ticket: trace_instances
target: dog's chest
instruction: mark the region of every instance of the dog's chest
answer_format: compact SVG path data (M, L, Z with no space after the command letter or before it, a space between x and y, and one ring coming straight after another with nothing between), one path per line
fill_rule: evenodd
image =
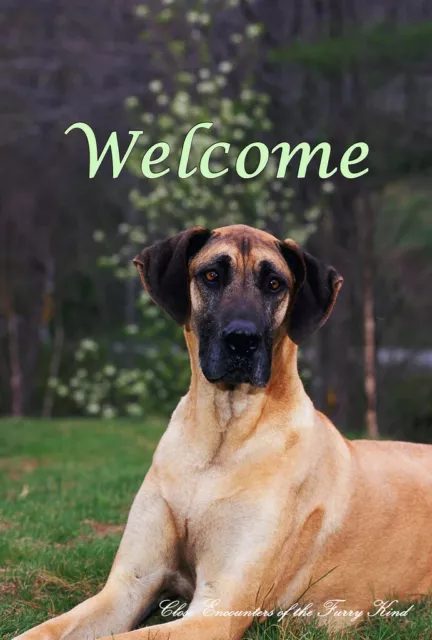
M156 461L161 491L169 506L175 522L176 529L181 537L188 560L192 560L210 548L245 544L245 540L261 540L270 536L272 531L280 529L282 516L280 503L282 494L281 477L276 465L265 463L260 457L250 452L226 458L205 463L196 451L173 441L171 446L165 445Z
M230 499L239 489L235 471L228 472L226 468L213 463L204 469L195 465L185 452L178 459L175 465L165 464L160 474L161 488L163 495L180 526L187 521L192 526L199 523L207 513L217 511L217 506Z
M180 538L180 550L188 566L193 567L206 563L206 559L225 557L227 548L236 554L243 554L254 548L262 549L266 541L272 540L272 533L282 529L281 512L277 492L267 491L267 499L263 499L262 494L238 485L232 480L228 481L222 470L213 469L193 478L184 494L171 484L168 496L172 512Z

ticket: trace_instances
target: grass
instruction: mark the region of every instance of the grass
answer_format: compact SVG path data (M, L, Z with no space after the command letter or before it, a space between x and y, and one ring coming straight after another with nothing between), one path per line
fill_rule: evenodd
M7 640L50 617L62 613L96 592L104 583L116 551L131 502L150 464L153 451L165 425L155 418L144 423L137 421L60 420L54 421L0 421L0 639ZM375 619L361 625L344 636L355 640L432 639L432 615L430 602L417 603L406 619ZM298 620L284 634L270 621L252 627L247 636L249 640L292 638L308 640L324 640L328 637L325 631Z

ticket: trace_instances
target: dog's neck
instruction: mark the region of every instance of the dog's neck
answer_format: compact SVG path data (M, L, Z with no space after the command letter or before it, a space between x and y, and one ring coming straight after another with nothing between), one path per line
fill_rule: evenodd
M298 373L297 362L297 346L284 334L277 337L273 348L272 371L271 378L265 388L257 388L247 384L238 385L232 388L225 385L211 383L205 378L199 365L198 340L193 331L185 329L185 336L191 362L191 382L189 391L182 403L182 418L188 429L192 430L195 437L209 444L219 442L224 438L237 439L239 443L247 440L266 422L265 417L271 415L276 416L276 420L272 420L273 425L280 422L282 428L296 427L310 419L313 406L305 391Z

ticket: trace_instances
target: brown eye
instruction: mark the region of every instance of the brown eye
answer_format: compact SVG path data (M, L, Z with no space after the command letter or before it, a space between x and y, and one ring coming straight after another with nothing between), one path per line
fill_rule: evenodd
M276 291L280 288L281 284L281 283L278 279L274 278L272 278L269 282L268 286L272 291Z
M217 272L212 270L205 272L204 277L205 275L205 279L209 282L215 282L218 278L219 277Z

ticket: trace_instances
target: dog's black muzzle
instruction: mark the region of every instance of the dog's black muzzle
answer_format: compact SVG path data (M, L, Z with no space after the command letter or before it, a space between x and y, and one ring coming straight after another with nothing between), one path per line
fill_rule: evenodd
M206 378L211 382L222 382L232 385L246 383L259 387L265 387L270 377L271 369L271 340L252 320L234 319L227 323L222 330L207 333L208 340L200 340L200 364Z

